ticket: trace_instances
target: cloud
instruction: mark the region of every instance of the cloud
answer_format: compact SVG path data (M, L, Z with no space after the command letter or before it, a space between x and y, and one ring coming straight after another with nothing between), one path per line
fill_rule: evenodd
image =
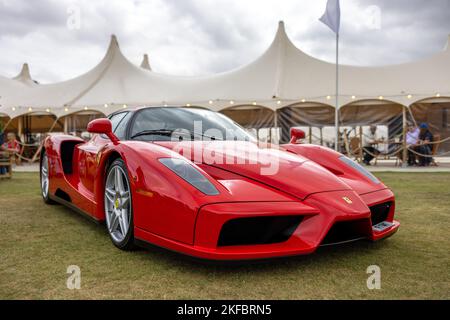
M86 72L100 61L105 53L111 33L117 35L123 52L133 62L139 65L143 53L149 53L151 66L157 72L180 75L203 75L231 70L250 62L263 53L273 39L279 19L285 21L288 34L296 45L307 53L324 60L334 61L334 34L318 20L325 8L326 1L270 0L147 0L122 1L118 0L44 0L36 1L14 0L0 0L0 75L12 76L18 73L23 62L29 62L34 78L42 82L51 82L64 80ZM344 64L373 65L400 63L422 58L442 50L450 30L450 0L396 0L341 0L342 18L340 49L340 59ZM73 8L79 9L80 29L69 29L67 23Z

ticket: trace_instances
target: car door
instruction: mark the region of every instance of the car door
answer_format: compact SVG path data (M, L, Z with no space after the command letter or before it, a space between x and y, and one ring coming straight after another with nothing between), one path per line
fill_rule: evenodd
M110 142L109 138L105 135L95 135L90 141L84 144L77 145L79 157L78 161L80 180L84 188L93 196L94 190L94 179L96 174L97 168L97 163L96 158L99 151L105 144ZM130 112L121 112L112 115L109 119L111 120L112 124L112 129L114 133L120 128L127 125L123 121L127 116Z

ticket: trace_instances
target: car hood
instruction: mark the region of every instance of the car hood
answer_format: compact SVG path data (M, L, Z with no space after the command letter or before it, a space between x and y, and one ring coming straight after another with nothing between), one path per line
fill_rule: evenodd
M303 199L314 193L344 190L352 189L328 170L304 157L288 152L279 149L275 146L262 147L256 143L241 141L186 141L184 142L154 142L159 145L170 149L182 155L192 161L224 170L253 180L289 194L298 198Z

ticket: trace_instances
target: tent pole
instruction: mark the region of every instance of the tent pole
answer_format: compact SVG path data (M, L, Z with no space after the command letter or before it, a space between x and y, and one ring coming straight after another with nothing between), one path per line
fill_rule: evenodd
M275 109L274 116L274 124L275 132L277 133L276 136L279 137L278 134L278 113ZM277 142L278 144L279 142L279 138Z
M339 54L338 56L339 50L339 35L340 34L336 33L336 86L335 107L335 150L339 152L339 99L338 95L339 89L339 82L338 84L339 76L339 58L338 60Z
M9 125L12 121L12 118L10 118L6 123L3 129L3 132L6 132L6 130Z
M406 140L407 130L407 119L406 108L407 107L403 106L402 111L403 130L402 141L402 148L403 146L402 155L402 159L403 159L402 163L402 167L406 167L407 165L407 155L408 153Z
M65 134L68 134L68 116L65 116L64 119L64 126L63 130Z
M324 128L320 127L320 145L323 146L323 129Z
M48 132L51 132L54 128L57 122L58 122L58 118L57 117L51 126Z
M360 124L359 129L359 158L358 160L361 164L363 157L363 141L362 143L363 133L362 127Z
M273 120L273 126L275 130L275 132L277 132L278 124L278 114L276 110L274 111ZM273 142L273 136L272 136L270 141L272 144ZM270 134L272 135L272 128L270 130Z
M18 118L18 136L21 140L22 141L23 141L22 137L23 125L23 118L24 116L23 115Z
M312 144L312 128L310 125L309 130L309 144Z

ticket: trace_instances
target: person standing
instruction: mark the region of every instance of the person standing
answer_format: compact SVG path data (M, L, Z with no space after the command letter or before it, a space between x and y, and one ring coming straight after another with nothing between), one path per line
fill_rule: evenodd
M408 125L408 130L406 134L406 143L408 150L408 166L411 166L416 165L416 158L415 153L412 152L411 149L414 150L418 147L417 146L419 139L419 135L420 131L418 127L412 124Z
M431 153L432 155L432 150L433 134L430 132L429 127L427 123L423 123L419 126L420 130L419 135L419 140L417 148L417 152L422 154L418 156L419 162L419 166L429 166L432 160Z

